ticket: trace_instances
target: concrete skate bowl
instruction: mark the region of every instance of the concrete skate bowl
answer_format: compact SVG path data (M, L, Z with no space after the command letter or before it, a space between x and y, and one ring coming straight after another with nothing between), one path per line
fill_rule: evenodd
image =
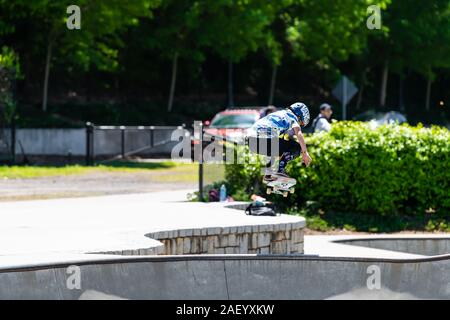
M416 238L411 237L403 238L388 237L390 238L364 238L340 240L332 241L336 243L352 245L392 251L408 253L428 256L432 256L450 254L450 237Z
M0 299L189 299L335 299L346 298L369 299L450 299L450 255L446 255L405 260L390 259L334 258L297 255L268 256L248 255L199 255L195 256L163 256L125 258L60 264L28 266L0 270ZM80 289L68 289L72 273L67 274L69 265L79 266L79 281ZM381 287L369 290L367 284L371 275L369 270L378 270Z

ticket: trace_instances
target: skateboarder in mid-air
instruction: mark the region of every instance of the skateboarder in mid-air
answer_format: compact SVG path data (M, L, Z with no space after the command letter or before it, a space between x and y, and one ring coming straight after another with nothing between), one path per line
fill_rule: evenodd
M301 154L303 162L307 166L311 163L311 158L308 153L305 141L302 133L301 128L307 125L310 119L308 107L304 103L297 102L283 110L274 112L258 120L250 129L247 138L250 150L255 153L273 158L280 156L277 172L273 173L271 166L271 161L266 165L265 174L263 180L266 184L278 180L276 179L290 178L285 174L285 169L288 162L296 158ZM293 138L297 137L298 142Z

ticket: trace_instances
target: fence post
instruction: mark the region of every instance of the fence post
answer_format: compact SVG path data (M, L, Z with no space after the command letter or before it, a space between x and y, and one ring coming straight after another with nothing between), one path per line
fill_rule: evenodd
M196 154L198 155L199 167L199 201L201 202L205 201L203 193L204 176L203 155L202 145L203 141L203 124L201 121L197 122L198 121L194 122L194 139L198 138L198 144L194 146L194 160ZM198 137L196 137L196 130L198 130Z
M120 126L121 134L121 158L124 159L125 157L125 128L124 126Z
M153 148L154 146L154 126L150 126L150 147Z
M15 164L16 160L16 126L14 118L11 122L11 142L10 140L11 148L11 158L12 164Z
M87 166L89 166L93 164L93 141L94 143L93 135L94 127L92 123L87 121L86 126L86 154L85 161Z
M203 163L201 160L199 163L199 200L200 202L204 202L203 189Z

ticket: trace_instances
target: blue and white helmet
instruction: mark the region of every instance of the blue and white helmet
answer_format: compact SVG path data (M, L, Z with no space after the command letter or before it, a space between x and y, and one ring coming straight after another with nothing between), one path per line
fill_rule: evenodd
M310 115L308 107L303 103L299 102L297 102L288 107L299 119L302 123L303 121L303 126L305 126L309 123L310 119Z

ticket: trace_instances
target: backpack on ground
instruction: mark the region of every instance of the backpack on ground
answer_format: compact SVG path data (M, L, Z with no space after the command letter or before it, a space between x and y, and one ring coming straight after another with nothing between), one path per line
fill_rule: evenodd
M247 215L262 216L276 216L276 212L271 204L258 205L254 205L256 204L252 203L245 208L245 212Z

